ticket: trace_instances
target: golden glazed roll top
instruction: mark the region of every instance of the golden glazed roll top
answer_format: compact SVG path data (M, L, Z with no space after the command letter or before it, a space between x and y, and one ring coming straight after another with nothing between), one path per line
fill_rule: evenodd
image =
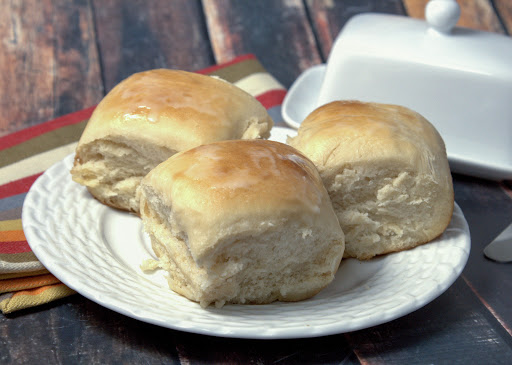
M390 163L395 164L400 161L406 166L413 166L420 171L429 174L447 174L447 162L444 142L435 128L421 115L403 106L351 101L337 101L325 105L312 112L302 123L298 136L289 143L304 153L318 165L328 167L333 162L341 161L345 164L367 162L370 157L373 162L380 161L384 164Z
M138 212L138 202L135 196L135 191L141 178L155 166L177 152L186 150L213 141L239 139L268 138L273 123L265 109L254 97L228 82L212 77L176 70L156 69L135 74L123 81L108 93L95 110L89 121L77 146L74 166L71 172L75 181L86 186L96 198L106 204L122 209Z
M381 254L410 248L429 241L440 235L450 222L453 209L453 187L444 142L432 124L419 114L402 106L352 101L336 101L318 108L306 118L299 129L297 137L289 139L289 143L310 158L317 167L328 190L341 225L346 235L346 256L366 259Z
M159 165L146 176L141 184L141 214L146 229L152 238L153 246L170 275L169 283L173 290L203 304L231 302L239 303L250 302L262 303L277 300L299 300L312 296L331 281L342 257L344 246L343 234L324 186L313 164L290 146L271 141L253 140L219 142L201 146L175 155Z
M143 138L146 142L179 151L189 149L209 142L232 139L268 137L273 123L265 109L254 97L232 84L217 78L179 70L157 69L134 74L113 88L96 108L80 140L81 146L97 139L119 136L126 139L136 139Z

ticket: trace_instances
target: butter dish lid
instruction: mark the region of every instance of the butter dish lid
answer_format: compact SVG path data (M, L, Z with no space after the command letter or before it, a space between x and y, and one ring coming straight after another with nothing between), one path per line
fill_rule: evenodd
M452 6L447 6L434 12L428 10L440 3L444 5L454 4L459 9L456 1L444 0L431 0L426 7L426 21L403 16L367 13L355 16L348 22L338 38L344 45L358 48L361 55L399 59L403 62L411 62L444 68L497 76L512 77L512 39L504 35L455 26L461 11L454 12ZM339 56L333 51L329 56L335 58Z
M323 72L318 68L306 77L299 77L298 82L312 79L314 75L321 75L322 80L315 80L317 96L310 103L314 108L334 100L356 100L403 105L424 115L439 131L445 142L452 171L492 179L512 179L512 40L507 36L455 26L460 15L460 8L455 0L430 0L426 7L426 21L403 16L369 13L357 15L349 20L336 39ZM292 105L285 99L283 106L283 117L288 121ZM300 88L307 89L306 85L294 85L290 90L290 99ZM292 127L301 122L296 120Z

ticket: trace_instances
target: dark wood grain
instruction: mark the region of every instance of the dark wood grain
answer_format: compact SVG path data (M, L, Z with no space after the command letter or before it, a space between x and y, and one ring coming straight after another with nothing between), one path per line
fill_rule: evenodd
M461 1L459 0L458 3L461 9L461 15L457 24L458 26L504 34L505 31L494 9L492 2L489 0L481 0ZM425 18L424 11L428 0L403 0L408 15L412 17L423 19Z
M178 346L178 353L182 359L186 359L192 363L231 364L311 364L334 363L345 361L346 364L355 364L359 363L343 335L332 336L308 339L280 340L259 340L231 339L201 336L189 334L180 334L180 340Z
M470 287L487 308L490 314L496 318L512 337L512 297L504 293L512 293L512 265L500 264L484 258L483 249L504 229L512 222L512 198L498 183L461 176L457 176L455 180L455 198L463 211L471 231L472 251L466 268L464 272L464 277Z
M76 294L76 296L38 308L30 309L21 313L10 315L5 318L0 318L0 332L4 339L8 338L9 342L0 342L0 363L5 364L31 364L35 363L48 364L100 364L123 363L179 363L175 338L179 333L129 318L100 306Z
M136 72L157 68L172 68L193 71L212 65L214 61L207 35L201 6L199 0L155 0L151 1L93 0L98 44L101 56L102 71L107 92L120 81Z
M321 50L323 61L327 60L329 54L334 40L347 21L353 16L360 13L373 12L393 14L403 14L403 6L400 0L373 1L369 0L362 1L358 0L341 1L323 0L306 0L307 7Z
M512 35L512 2L509 0L493 0L494 5L496 9L498 12L498 17L504 25L506 29L508 35Z
M0 103L2 110L0 114L0 136L56 117L94 105L101 99L103 93L91 11L88 1L47 0L43 1L0 1L1 20L0 25L1 50L0 55Z
M347 339L362 363L369 364L408 364L412 363L427 364L451 363L492 364L505 364L512 356L511 337L499 324L496 320L473 294L461 277L445 293L431 303L415 312L391 322L368 329L347 334Z
M252 363L307 364L334 363L345 359L347 365L359 363L343 335L309 339L262 341L213 337L175 331L132 319L102 307L78 295L60 302L5 317L0 319L0 335L9 342L0 341L0 360L1 364L18 363L31 363L37 359L44 363L67 364L153 363L218 364L248 364ZM26 337L30 327L30 342Z
M225 62L238 55L249 53L255 54L265 68L285 86L289 87L299 74L309 67L322 61L315 43L315 39L302 2L298 0L273 0L251 1L223 0L212 0L203 2L210 38L214 53L216 62Z

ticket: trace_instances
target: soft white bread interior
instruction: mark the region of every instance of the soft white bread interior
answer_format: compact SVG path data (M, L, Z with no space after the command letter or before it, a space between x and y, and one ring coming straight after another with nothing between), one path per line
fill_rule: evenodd
M436 129L420 114L402 106L352 101L336 101L320 107L311 113L302 123L296 136L287 142L312 160L318 169L331 198L346 239L345 257L354 257L360 259L369 259L377 255L408 249L430 241L438 236L445 230L451 219L454 203L453 186L444 143Z
M94 111L77 146L74 165L71 171L73 180L87 187L98 200L108 205L137 213L139 206L135 191L141 179L155 166L177 152L215 141L237 139L268 138L273 123L266 110L255 98L234 85L217 78L178 70L158 69L134 74L119 84L107 94Z
M142 181L139 189L142 220L159 260L146 262L144 269L159 267L168 271L170 289L204 306L214 303L217 307L227 303L268 303L274 301L299 301L313 296L332 281L344 252L344 236L318 172L310 161L290 146L266 140L240 140L207 144L175 155L152 170Z

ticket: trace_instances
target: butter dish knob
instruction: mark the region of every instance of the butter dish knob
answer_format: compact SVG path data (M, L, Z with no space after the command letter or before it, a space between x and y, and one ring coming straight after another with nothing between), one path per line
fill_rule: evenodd
M456 24L460 16L461 10L456 0L430 0L427 4L425 10L425 16L430 28L435 30L441 33L448 34Z

